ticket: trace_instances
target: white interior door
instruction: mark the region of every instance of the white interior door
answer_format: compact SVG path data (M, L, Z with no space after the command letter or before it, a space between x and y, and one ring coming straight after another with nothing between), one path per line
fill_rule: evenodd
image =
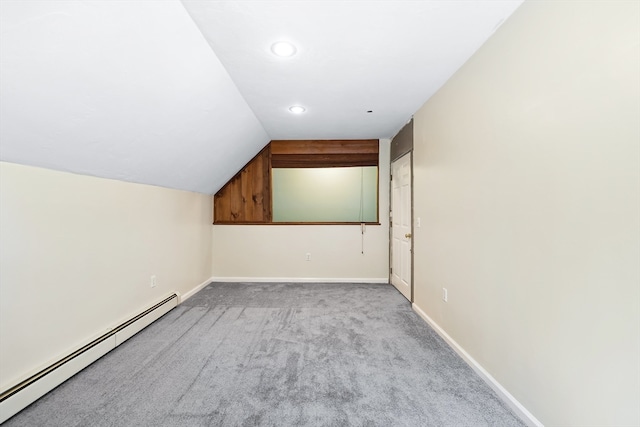
M412 250L411 237L412 230L411 169L411 153L408 153L392 163L391 167L392 175L391 188L392 186L391 197L392 216L391 223L392 228L391 237L391 282L410 302L412 297L412 281L411 254Z

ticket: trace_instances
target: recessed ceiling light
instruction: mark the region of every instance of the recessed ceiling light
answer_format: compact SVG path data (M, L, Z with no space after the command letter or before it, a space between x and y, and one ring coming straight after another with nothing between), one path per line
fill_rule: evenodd
M271 46L271 50L274 55L282 57L290 57L294 55L297 51L296 47L292 43L285 41L278 41Z
M306 110L304 107L296 105L297 106L293 106L289 107L289 111L292 113L297 114L301 114L305 112Z

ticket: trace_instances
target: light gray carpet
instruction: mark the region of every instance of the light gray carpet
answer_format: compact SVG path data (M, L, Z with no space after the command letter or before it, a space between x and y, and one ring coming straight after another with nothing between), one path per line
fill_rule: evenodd
M397 426L520 426L524 425L498 398L490 388L412 311L408 302L390 285L368 284L272 284L214 283L113 351L8 421L5 426Z

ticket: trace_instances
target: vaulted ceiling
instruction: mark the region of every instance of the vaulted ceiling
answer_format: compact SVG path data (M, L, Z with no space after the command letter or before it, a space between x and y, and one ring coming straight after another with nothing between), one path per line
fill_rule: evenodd
M215 192L271 139L391 138L410 118L487 39L523 0L494 0L282 1L145 0L113 1L3 0L0 4L0 160L85 174L207 193ZM269 47L280 39L292 42L297 48L296 55L287 58L275 57ZM307 111L296 116L287 109L293 105L303 105Z

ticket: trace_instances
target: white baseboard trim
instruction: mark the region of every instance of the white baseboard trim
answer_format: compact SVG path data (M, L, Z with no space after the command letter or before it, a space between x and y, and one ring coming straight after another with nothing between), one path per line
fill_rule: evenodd
M311 278L289 277L213 277L209 280L217 282L245 282L249 283L253 282L260 283L367 283L388 284L389 280L387 277L383 278Z
M450 336L432 319L418 306L412 302L412 309L440 335L449 346L481 377L514 412L525 422L530 426L535 427L544 427L542 423L538 420L512 395Z
M205 287L213 281L214 281L214 277L211 277L206 280L195 287L183 295L179 295L179 304L180 304L188 299L194 295Z
M116 341L115 336L111 336L77 357L52 372L30 386L12 395L0 403L0 424L4 422L47 393L116 347Z
M26 407L112 350L172 309L177 306L178 295L174 293L124 322L110 329L104 334L78 348L71 350L64 356L36 373L5 390L0 390L0 424L8 419Z

